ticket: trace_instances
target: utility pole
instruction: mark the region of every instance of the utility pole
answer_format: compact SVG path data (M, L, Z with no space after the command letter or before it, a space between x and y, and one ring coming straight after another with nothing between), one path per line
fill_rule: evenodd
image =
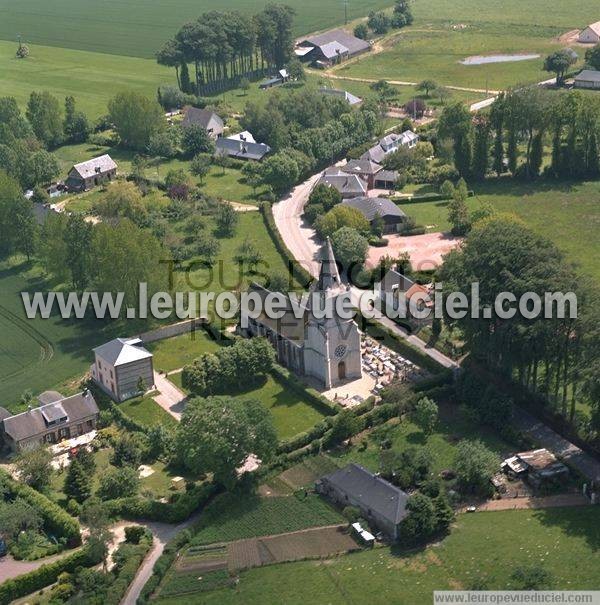
M347 7L348 9L348 0L343 0L344 2L345 23L346 25L348 21Z

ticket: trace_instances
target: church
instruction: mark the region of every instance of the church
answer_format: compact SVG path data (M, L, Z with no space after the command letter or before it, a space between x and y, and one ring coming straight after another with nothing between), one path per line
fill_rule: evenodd
M361 335L354 320L343 318L335 313L320 318L321 313L312 312L310 303L303 309L303 313L294 313L291 301L286 297L287 306L282 317L276 319L268 317L263 311L257 319L248 315L245 319L244 335L266 337L276 350L279 363L287 367L298 375L314 379L325 389L329 389L348 381L361 378ZM335 298L346 292L346 287L342 284L330 241L328 239L323 249L318 280L311 287L309 301L316 295L320 300L322 310L328 302L335 310ZM258 294L263 301L271 292L258 284L251 284L250 291Z

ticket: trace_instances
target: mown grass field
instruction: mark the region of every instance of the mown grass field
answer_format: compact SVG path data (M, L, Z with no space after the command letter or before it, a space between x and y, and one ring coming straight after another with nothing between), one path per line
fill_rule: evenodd
M560 183L545 181L530 183L501 179L503 180L490 180L482 184L473 185L476 196L467 201L470 210L477 208L481 202L490 202L498 211L514 213L539 234L549 238L566 254L568 259L577 264L581 272L590 275L600 282L600 263L598 257L598 231L600 227L600 210L597 205L600 194L600 182ZM406 213L415 218L418 223L429 227L431 231L444 231L449 229L447 202L428 202L400 205Z
M562 46L554 39L560 31L552 28L506 25L489 25L471 24L464 29L454 30L449 25L435 26L429 31L418 28L408 29L397 36L392 46L377 54L366 55L355 62L338 68L335 74L356 77L418 82L426 78L432 78L441 84L489 90L500 90L520 83L535 82L547 79L553 75L542 70L544 56ZM459 61L471 56L520 53L539 54L539 58L521 61L478 65L463 65ZM578 49L582 57L584 51Z
M344 522L344 518L323 500L319 496L311 495L302 501L294 496L269 498L249 497L240 498L233 494L225 494L214 501L204 512L199 530L192 539L191 544L197 545L231 541L241 539L289 532L311 527L330 525Z
M39 0L21 0L17 4L4 0L0 0L0 39L15 40L19 34L24 41L38 44L141 57L152 57L166 39L172 36L184 23L196 19L201 13L213 10L238 10L247 15L256 14L268 3L264 0L235 0L225 3L214 0L180 0L176 3L157 0L149 0L142 3L135 0L127 0L117 3L104 0L99 2L92 0L57 0L49 4ZM287 4L295 9L294 31L298 35L339 25L344 22L344 5L336 0L288 0ZM391 0L367 0L363 3L348 3L348 15L350 19L365 16L370 10L392 6Z
M579 508L493 512L459 516L451 535L438 544L408 553L379 548L322 561L308 561L263 567L243 572L236 588L186 595L186 603L209 605L274 605L280 603L299 605L310 603L341 605L362 601L362 595L368 595L368 602L376 605L393 603L416 605L431 605L433 591L464 589L484 584L490 589L509 589L515 585L510 576L518 566L540 565L551 574L551 588L568 590L581 589L596 589L600 580L600 528L597 523L597 510L593 507ZM160 599L161 604L176 604L177 599Z
M131 399L119 404L120 409L128 416L134 420L146 426L150 427L158 425L167 426L176 426L177 422L174 418L154 401L151 395L143 397L138 397Z
M147 344L147 349L154 354L153 362L156 370L167 371L178 369L191 362L202 354L214 352L220 347L219 343L212 339L204 330L199 329L191 333L185 334Z

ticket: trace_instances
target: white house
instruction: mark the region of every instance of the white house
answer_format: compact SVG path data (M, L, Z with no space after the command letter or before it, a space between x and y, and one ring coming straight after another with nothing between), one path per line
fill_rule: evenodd
M600 42L600 21L588 25L585 29L581 31L578 40L581 43L585 43L596 44Z

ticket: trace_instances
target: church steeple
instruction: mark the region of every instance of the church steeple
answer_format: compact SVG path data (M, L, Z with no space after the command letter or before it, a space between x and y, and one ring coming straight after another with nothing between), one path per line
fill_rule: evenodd
M325 293L332 293L338 291L342 288L342 284L339 272L331 244L330 238L328 237L321 253L321 262L318 280L313 291Z

